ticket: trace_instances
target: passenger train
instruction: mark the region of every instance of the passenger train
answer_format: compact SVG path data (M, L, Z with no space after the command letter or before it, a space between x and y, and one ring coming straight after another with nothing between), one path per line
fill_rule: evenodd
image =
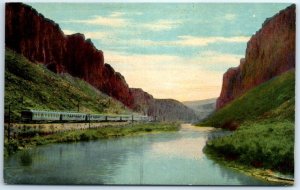
M146 116L142 115L117 115L95 114L90 114L74 112L64 112L52 111L30 110L25 110L21 112L21 114L22 120L27 122L34 121L51 121L66 122L70 121L74 122L78 121L79 122L95 122L100 121L98 122L118 121L144 121L142 122L152 121L151 117Z

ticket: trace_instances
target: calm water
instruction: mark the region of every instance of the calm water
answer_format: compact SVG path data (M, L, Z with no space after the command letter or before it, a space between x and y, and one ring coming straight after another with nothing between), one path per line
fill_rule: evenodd
M186 125L178 132L164 133L104 140L66 144L54 144L35 148L29 151L29 155L32 159L32 163L26 166L20 159L22 152L16 154L5 160L4 171L5 183L30 184L146 184L203 185L266 185L266 182L261 181L217 164L205 156L202 152L206 139L224 132L213 132L203 131Z

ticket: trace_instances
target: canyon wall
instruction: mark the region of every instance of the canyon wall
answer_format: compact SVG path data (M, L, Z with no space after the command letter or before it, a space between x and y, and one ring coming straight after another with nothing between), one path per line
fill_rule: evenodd
M36 63L45 64L51 71L58 73L68 73L76 77L83 79L104 93L117 99L127 106L132 108L133 102L133 98L130 92L130 90L123 76L117 72L109 65L104 63L104 56L102 51L95 48L90 39L85 39L83 34L64 35L59 26L55 22L48 19L29 6L21 3L6 3L5 20L5 46L23 55L31 61Z
M172 99L156 99L151 95L141 89L137 88L131 88L131 91L134 98L134 109L140 112L148 115L153 116L153 118L159 121L183 121L187 122L196 121L199 119L193 110L189 108L182 103L176 100Z
M266 20L263 24L261 29L253 35L247 45L246 53L244 58L240 60L240 65L235 68L230 68L224 75L222 88L220 96L217 101L217 109L220 109L232 100L242 95L250 89L286 71L295 68L295 39L296 33L295 29L296 15L295 5L291 5L274 16Z

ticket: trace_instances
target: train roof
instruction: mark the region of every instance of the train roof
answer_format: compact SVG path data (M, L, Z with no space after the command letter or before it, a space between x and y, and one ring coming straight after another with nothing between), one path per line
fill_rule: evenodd
M63 114L72 114L70 113L75 114L84 114L86 113L74 112L70 111L70 112L54 111L44 110L38 110L30 109L26 109L28 110L23 110L23 112L27 112L38 113L54 113L58 114L56 113Z
M122 117L126 116L133 117L131 116L138 117L149 117L146 115L142 115L134 113L132 114L119 114L121 115L113 114L95 114L83 113L72 111L67 112L65 111L59 111L43 110L27 109L22 111L22 112L26 112L39 113L43 113L60 114L80 114L89 115L106 116L112 116L110 117L119 116L124 116Z

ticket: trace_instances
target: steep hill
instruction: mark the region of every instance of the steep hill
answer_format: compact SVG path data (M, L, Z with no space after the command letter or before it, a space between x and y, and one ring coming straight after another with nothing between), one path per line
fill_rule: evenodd
M123 76L117 72L109 65L104 63L104 56L102 51L95 48L90 39L85 39L83 34L64 35L59 26L53 21L48 19L29 6L21 3L6 3L5 18L5 46L24 56L32 62L44 64L47 68L57 73L68 73L73 76L83 79L96 88L101 91L125 104L126 106L131 107L133 103L133 99L131 95L130 90Z
M79 105L79 111L90 113L130 113L123 104L104 94L86 82L78 78L73 77L67 74L56 74L48 70L45 65L32 63L24 57L9 49L6 49L5 56L5 61L6 65L5 70L5 111L7 114L9 103L11 106L12 115L13 120L18 120L20 117L20 110L27 108L49 110L78 111L78 103Z
M231 68L223 75L223 84L221 94L217 101L217 109L221 108L234 99L242 95L250 89L274 77L279 75L284 72L289 70L295 68L295 39L296 31L295 22L296 18L295 13L295 5L291 5L274 16L266 20L263 24L261 29L253 35L247 45L246 54L244 59L241 59L239 67Z
M237 130L228 136L214 139L208 142L205 151L208 155L212 155L216 159L224 159L228 162L233 160L235 167L237 163L244 166L267 169L271 169L264 173L272 176L274 173L270 170L283 172L293 176L294 168L295 117L295 69L284 73L250 90L243 95L229 103L199 125L220 127L232 130Z
M207 125L211 126L229 128L234 126L231 125L239 125L248 121L270 120L277 121L285 120L294 121L295 113L295 70L291 70L264 83L250 90L243 95L228 104L213 114L213 115L202 122L201 125Z
M183 102L183 104L190 108L194 110L195 114L198 116L199 120L202 120L209 116L214 110L215 112L216 106L216 98L211 98L213 99L209 99L194 101L189 101Z
M189 122L196 121L199 119L198 118L193 110L189 108L180 102L176 100L170 99L156 99L151 95L141 89L135 88L131 88L131 91L133 95L134 99L134 109L141 112L142 113L152 116L157 120L162 121L182 121Z

